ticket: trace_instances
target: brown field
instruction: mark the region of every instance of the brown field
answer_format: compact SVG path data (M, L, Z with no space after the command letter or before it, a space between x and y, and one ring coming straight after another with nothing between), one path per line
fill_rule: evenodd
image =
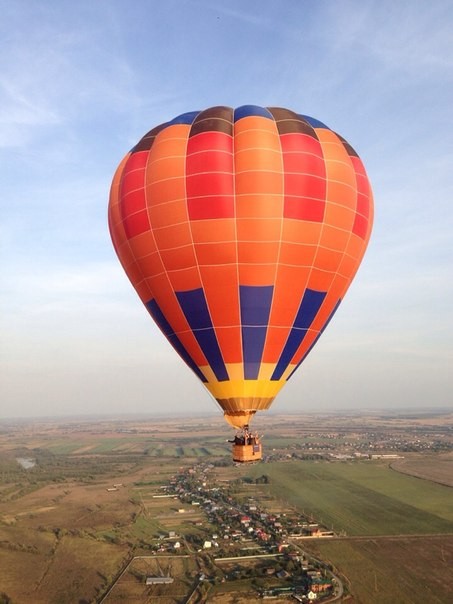
M441 455L415 455L394 461L391 465L392 469L402 473L439 483L448 486L453 487L453 453Z
M197 576L200 569L200 565L196 557L188 556L144 556L134 558L130 563L103 602L107 604L114 604L118 602L157 602L167 604L178 604L186 600L189 595L198 584ZM170 576L175 579L171 585L145 585L146 577L159 577L161 576Z
M128 492L125 488L112 493L106 492L111 482L107 482L92 486L79 485L72 483L67 484L49 485L26 495L12 504L10 502L0 503L0 519L9 524L15 524L32 529L39 527L45 527L49 529L67 527L86 530L96 528L109 527L115 523L125 524L129 521L135 508L129 500Z
M427 537L360 539L313 541L304 545L324 560L328 560L346 580L352 595L362 604L447 604L452 601L453 585L453 536L433 536Z
M22 603L47 604L51 602L80 602L82 596L88 601L92 601L105 581L110 580L124 560L126 552L122 548L115 545L67 535L52 539L48 533L37 534L27 530L26 534L16 534L17 542L12 542L9 535L7 541L3 541L0 550L0 565L1 569L0 590L8 594L14 602Z
M158 521L138 525L147 516L154 518L167 514L172 520L177 513L178 503L172 499L141 501L140 488L134 485L143 481L159 481L162 485L180 466L170 459L158 466L148 465L127 476L114 474L93 484L70 482L46 485L20 497L0 502L0 593L7 593L14 604L39 604L97 602L130 557L131 545L139 539L149 539L160 528L168 531L167 520L161 527ZM123 484L116 491L108 492L113 484ZM179 526L183 522L179 516Z

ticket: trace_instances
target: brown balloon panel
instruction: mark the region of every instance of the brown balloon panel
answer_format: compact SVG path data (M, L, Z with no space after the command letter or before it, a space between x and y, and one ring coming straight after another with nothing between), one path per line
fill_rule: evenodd
M371 188L361 158L345 140L318 120L281 108L266 108L249 105L237 108L215 107L182 115L151 130L123 159L112 182L109 210L109 227L116 252L136 291L164 335L230 417L243 418L229 423L239 426L256 411L267 409L285 383L311 350L339 306L364 256L372 227L373 205Z

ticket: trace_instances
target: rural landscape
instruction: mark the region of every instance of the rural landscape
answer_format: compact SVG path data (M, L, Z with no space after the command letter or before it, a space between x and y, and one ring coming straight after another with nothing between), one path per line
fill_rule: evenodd
M450 603L453 581L453 413L424 413L266 415L256 427L263 435L264 460L255 464L232 464L229 435L220 416L183 418L80 418L1 421L0 430L0 603L81 604L132 602L170 604L239 604L269 600L278 602L421 603Z

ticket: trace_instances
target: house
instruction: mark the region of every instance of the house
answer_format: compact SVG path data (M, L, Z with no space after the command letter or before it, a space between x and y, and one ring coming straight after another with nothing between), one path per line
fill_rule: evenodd
M319 578L315 578L311 580L311 585L310 587L312 592L317 593L322 593L332 588L332 583L327 579Z
M259 540L267 542L269 539L270 538L268 534L261 530L260 530L256 532L256 535Z
M315 569L312 569L307 571L307 576L311 578L313 580L321 577L321 573L320 571Z
M146 578L146 585L166 584L170 584L174 582L174 578L172 577L167 577L169 576L163 577L161 576L157 577L152 576Z

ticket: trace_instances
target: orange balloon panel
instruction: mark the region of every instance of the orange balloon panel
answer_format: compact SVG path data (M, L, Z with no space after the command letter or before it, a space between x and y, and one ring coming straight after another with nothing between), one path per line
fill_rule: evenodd
M177 352L199 377L236 426L245 424L256 410L267 409L278 392L313 347L340 304L358 268L367 246L373 222L373 204L371 188L362 162L350 145L322 122L286 109L248 105L237 108L217 107L183 114L153 129L126 155L115 174L110 194L109 223L113 243L125 270L147 309Z

